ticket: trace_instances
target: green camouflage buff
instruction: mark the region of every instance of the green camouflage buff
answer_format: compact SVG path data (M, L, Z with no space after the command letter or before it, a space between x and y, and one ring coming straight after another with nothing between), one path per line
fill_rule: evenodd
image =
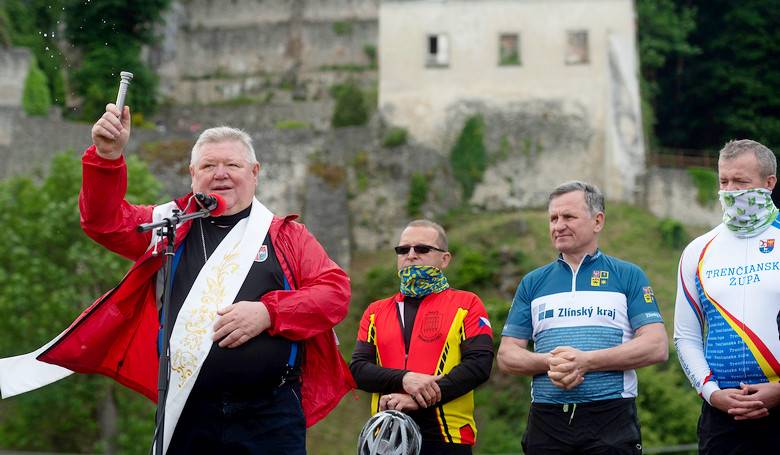
M762 233L777 217L778 211L771 198L771 191L764 188L730 191L719 191L719 198L724 211L723 222L737 237L744 238L753 237Z
M403 295L411 297L423 297L433 293L437 293L449 288L448 281L440 269L432 266L426 266L414 265L403 268L397 273L401 280L400 291Z

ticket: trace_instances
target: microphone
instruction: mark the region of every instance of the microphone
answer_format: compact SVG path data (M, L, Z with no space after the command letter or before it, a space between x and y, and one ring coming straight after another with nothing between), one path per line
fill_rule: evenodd
M210 216L214 217L219 216L226 210L226 206L224 200L220 195L212 193L208 194L200 193L194 193L194 197L199 206L204 210L210 212Z
M178 209L174 209L171 216L155 222L141 224L135 229L139 232L145 232L159 228L167 228L178 224L188 220L210 216L215 217L222 215L226 211L227 206L223 198L217 194L194 193L188 200L187 205L184 210L189 210L193 198L200 209L186 214ZM157 234L162 236L167 234L160 234L163 230L159 229Z
M116 102L115 104L119 110L121 119L123 111L127 92L130 81L134 78L133 73L124 71L119 74L121 79Z

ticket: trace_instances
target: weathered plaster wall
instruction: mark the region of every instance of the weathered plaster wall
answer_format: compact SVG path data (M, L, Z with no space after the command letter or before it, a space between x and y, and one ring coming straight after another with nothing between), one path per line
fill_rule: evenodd
M32 56L29 50L22 48L7 48L0 46L0 106L21 106L21 97L24 85L29 69Z

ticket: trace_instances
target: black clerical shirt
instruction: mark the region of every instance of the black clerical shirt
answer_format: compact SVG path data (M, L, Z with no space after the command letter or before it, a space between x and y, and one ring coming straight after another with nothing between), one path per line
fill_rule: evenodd
M234 348L222 348L215 341L202 367L191 395L219 393L229 390L239 394L243 391L252 394L276 387L284 376L291 350L292 342L285 338L263 333ZM233 215L195 220L182 246L181 256L175 271L171 299L172 314L175 320L201 268L220 243L240 220L249 216L251 207ZM233 303L244 300L259 301L266 292L285 288L285 279L268 234L250 270ZM294 363L298 364L299 354Z

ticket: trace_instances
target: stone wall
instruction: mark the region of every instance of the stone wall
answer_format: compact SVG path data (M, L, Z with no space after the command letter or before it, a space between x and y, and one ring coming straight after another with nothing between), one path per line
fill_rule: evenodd
M89 125L62 121L56 118L36 117L29 117L19 108L0 108L0 170L0 179L22 174L46 175L51 157L58 152L69 150L82 150L91 143Z
M379 0L319 0L315 1L295 0L232 0L226 9L224 0L181 0L177 2L187 8L193 26L207 27L241 25L246 24L283 22L289 19L292 11L300 9L299 13L306 21L336 21L345 19L368 20L376 20Z
M6 138L0 141L0 180L16 175L47 175L50 161L54 154L65 151L72 151L79 154L91 144L91 124L66 121L62 120L57 109L53 108L48 117L27 116L20 108L0 108L0 139ZM155 130L135 128L127 148L133 154L142 143L159 140L162 134Z
M319 101L303 101L287 103L247 104L231 106L166 106L161 108L156 118L157 125L170 132L195 132L210 126L223 125L229 125L247 130L268 129L273 129L281 122L294 120L299 121L318 131L324 131L330 129L330 122L334 106L334 102L330 98Z
M188 79L211 77L233 77L284 72L290 69L296 57L300 57L302 71L314 71L325 65L362 64L369 63L363 51L364 44L376 44L376 25L375 21L345 21L343 27L348 28L350 32L338 35L332 22L318 22L306 23L300 35L292 36L291 25L288 21L267 23L184 29L179 29L177 64L181 65L179 72L182 77ZM301 39L300 49L294 49L293 39Z
M212 0L181 0L173 2L165 17L165 24L160 31L163 39L149 50L148 57L160 76L161 95L177 104L211 103L243 96L266 96L270 89L281 86L297 89L296 97L306 99L321 97L323 92L339 75L328 74L340 68L368 67L370 61L364 50L365 45L376 46L378 1L322 0L317 2L270 0L234 0L227 9L222 2Z
M648 170L644 187L643 198L645 207L655 215L662 218L672 218L689 225L706 226L714 226L720 223L722 219L722 210L717 197L717 188L712 188L712 194L711 203L703 206L697 200L698 191L687 170L653 167Z
M6 48L0 45L0 106L6 106L17 107L21 106L22 94L24 85L29 69L32 56L29 50L25 48Z
M488 165L482 181L476 188L469 203L487 210L500 210L544 206L549 191L561 182L574 179L586 180L603 187L603 136L594 129L580 105L551 101L538 101L514 104L499 108L475 101L457 103L450 107L446 121L448 142L445 146L446 152L451 148L468 117L477 113L482 115L485 125L485 144L488 156Z

